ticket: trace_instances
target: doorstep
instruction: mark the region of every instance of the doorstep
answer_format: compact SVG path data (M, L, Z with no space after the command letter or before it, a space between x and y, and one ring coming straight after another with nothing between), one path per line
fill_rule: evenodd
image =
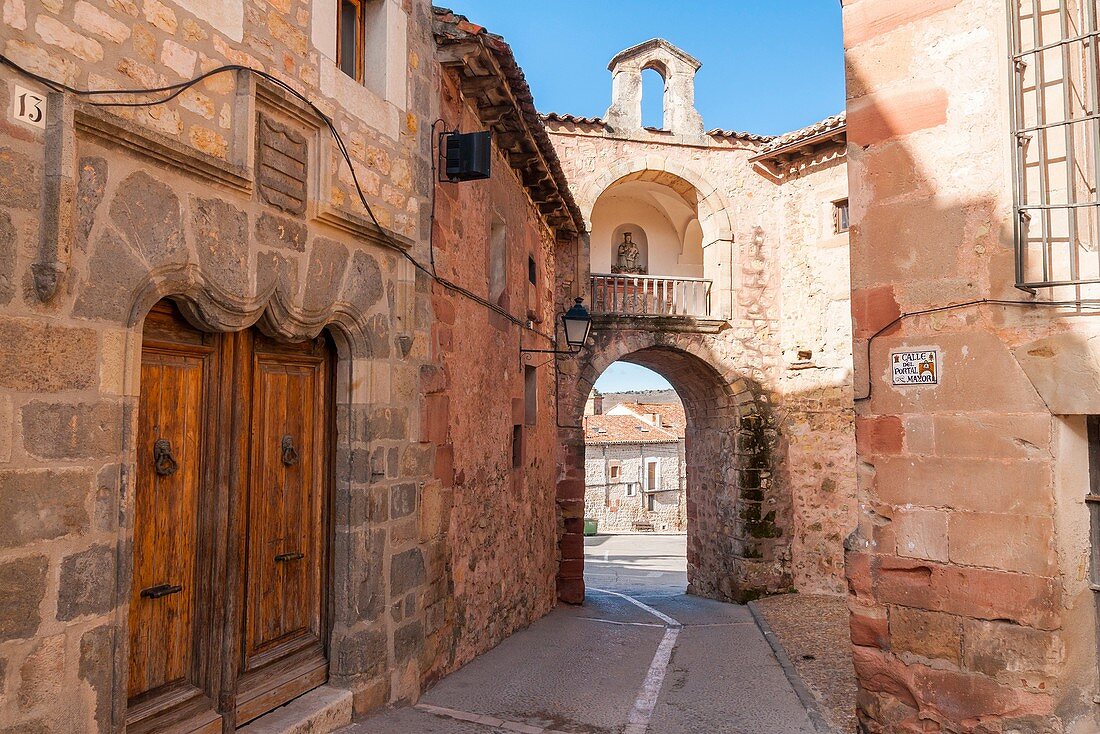
M352 691L325 685L312 690L294 699L287 704L268 713L237 730L239 734L327 734L352 724Z

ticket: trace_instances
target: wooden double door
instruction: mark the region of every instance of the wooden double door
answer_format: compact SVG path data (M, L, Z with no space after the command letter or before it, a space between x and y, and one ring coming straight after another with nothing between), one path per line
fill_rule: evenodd
M146 319L143 336L136 465L132 584L129 602L127 732L228 732L327 680L328 501L332 437L332 350L324 338L301 344L278 343L253 330L227 334L204 333L189 326L170 302L157 305Z

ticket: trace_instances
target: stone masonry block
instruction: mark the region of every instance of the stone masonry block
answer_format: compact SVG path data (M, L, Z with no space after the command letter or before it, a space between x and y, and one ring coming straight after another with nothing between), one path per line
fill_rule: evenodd
M96 381L96 355L98 344L96 333L89 329L69 328L48 324L17 320L0 320L0 363L6 366L0 373L0 388L31 392L50 392L86 389L94 386Z
M59 404L36 401L22 407L23 443L27 452L35 456L50 459L67 459L109 457L117 455L121 448L123 428L126 420L122 404L117 403L73 404L65 403Z
M902 607L893 607L890 612L890 650L899 654L906 652L930 659L946 660L957 666L960 661L962 634L960 618L946 614Z
M422 551L418 548L413 548L393 556L391 560L390 575L390 594L396 596L404 593L422 584L425 578L425 566Z
M948 514L936 511L920 511L898 510L893 516L893 529L896 541L898 555L905 557L939 561L944 562L948 561Z
M0 642L31 637L37 630L41 621L39 610L39 606L45 594L47 563L45 556L34 556L0 563Z
M1057 556L1054 545L1054 523L1053 518L1004 514L955 512L949 516L950 558L953 563L980 566L1052 577L1057 571Z
M86 531L89 521L85 502L92 491L92 476L90 472L79 470L0 471L0 548L16 547L39 540L51 539Z
M390 495L390 510L389 515L391 520L406 517L416 512L418 491L416 483L405 483L391 487Z
M58 619L65 621L86 615L108 612L114 605L115 552L111 546L97 545L85 551L69 556L62 561L58 603Z

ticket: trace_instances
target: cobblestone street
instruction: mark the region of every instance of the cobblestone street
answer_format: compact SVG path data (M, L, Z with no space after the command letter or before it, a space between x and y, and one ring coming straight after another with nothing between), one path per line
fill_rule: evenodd
M685 596L686 570L683 536L600 536L586 540L588 599L582 607L563 606L434 686L415 707L387 711L345 730L345 734L458 734L488 732L627 734L699 734L810 734L817 731L747 607Z

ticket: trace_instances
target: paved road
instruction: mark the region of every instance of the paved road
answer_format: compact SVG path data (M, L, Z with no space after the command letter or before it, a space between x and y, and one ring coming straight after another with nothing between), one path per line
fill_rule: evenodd
M815 729L746 607L685 596L686 568L684 536L600 536L586 540L587 603L580 607L561 606L428 690L416 707L387 711L345 729L343 734L489 734L496 732L536 734L813 734Z

